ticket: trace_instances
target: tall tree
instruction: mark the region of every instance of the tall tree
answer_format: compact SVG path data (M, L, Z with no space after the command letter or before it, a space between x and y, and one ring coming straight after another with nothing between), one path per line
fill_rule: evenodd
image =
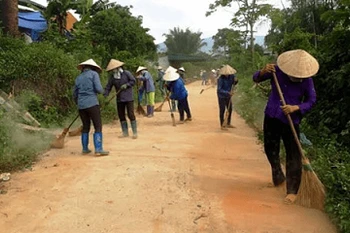
M169 34L165 34L166 37L165 44L167 47L169 55L170 54L180 54L189 55L198 53L201 47L205 46L206 44L201 38L202 33L200 32L191 32L188 28L185 30L178 28L180 27L175 27L174 29L169 31Z
M100 47L105 54L103 63L112 58L115 54L124 51L126 51L133 56L143 56L145 57L154 55L156 51L156 47L154 43L154 38L148 34L149 29L142 27L142 16L133 17L128 7L117 5L115 7L105 10L99 12L94 15L88 24L88 28L91 34L91 38L95 47Z
M250 45L251 51L252 63L254 63L254 27L264 16L268 16L269 12L274 8L269 4L259 4L259 0L216 0L214 3L209 5L209 10L206 14L206 17L215 12L218 7L231 7L231 3L236 3L239 8L235 13L233 18L230 24L234 27L240 28L245 27L244 33L245 31L249 36Z
M3 26L3 30L5 34L8 34L14 36L19 36L18 25L18 0L0 0L1 15L1 19Z

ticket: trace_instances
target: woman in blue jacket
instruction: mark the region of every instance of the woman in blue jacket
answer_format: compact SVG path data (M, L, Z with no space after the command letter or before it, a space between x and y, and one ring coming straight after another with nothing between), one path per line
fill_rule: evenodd
M100 78L98 73L101 72L101 69L92 58L84 62L83 62L78 65L78 69L81 70L81 74L76 78L75 83L73 94L74 99L78 106L79 112L80 117L83 124L81 139L83 149L82 150L82 154L87 154L92 151L88 148L89 140L89 135L91 123L92 120L95 131L93 135L94 144L95 148L95 155L108 155L109 152L103 150L102 141L102 125L99 102L98 101L97 94L103 94L103 89L101 85Z
M188 93L185 87L184 83L176 69L170 66L167 70L164 76L164 81L168 81L167 88L171 93L170 98L170 99L179 101L178 102L178 109L180 117L180 124L184 123L186 121L191 121L192 119L191 112L189 106L188 99ZM184 119L184 115L185 111L187 116L186 120Z
M231 98L233 94L233 90L234 86L238 83L238 81L235 75L236 72L237 71L227 64L220 69L220 76L217 83L217 91L219 107L219 113L220 125L222 130L227 130L227 128L235 128L231 125L232 107L232 103ZM224 121L224 116L226 108L227 108L228 114L227 125L223 125Z
M146 92L147 106L147 117L153 117L154 113L155 97L155 88L154 81L152 75L148 72L146 67L141 66L140 65L136 71L137 78L144 82L143 83L144 91Z

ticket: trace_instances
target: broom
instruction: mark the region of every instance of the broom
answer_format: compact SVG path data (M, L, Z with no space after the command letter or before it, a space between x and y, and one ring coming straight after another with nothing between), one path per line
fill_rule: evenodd
M317 176L317 175L312 168L310 163L308 159L305 155L295 129L290 115L288 113L287 118L290 126L296 143L300 154L301 154L303 166L301 181L297 197L295 202L300 205L307 207L312 208L323 210L325 197L325 190L324 186ZM273 72L273 76L283 107L286 103L276 76L275 72Z
M52 149L53 148L57 148L60 149L64 147L64 141L65 137L68 132L70 128L77 119L78 119L79 115L79 113L70 124L67 128L64 128L62 132L56 139L52 141L50 145Z
M54 140L50 143L51 148L56 148L60 149L64 147L64 141L65 137L68 132L70 128L78 118L79 117L79 113L70 124L67 128L64 128L64 129L60 135ZM79 128L71 132L69 132L69 134L71 137L73 133L73 136L80 135L81 135L82 126L79 127ZM109 104L114 97L113 95L105 104L105 106ZM117 96L121 90L118 90L116 93Z
M161 112L162 111L162 107L166 101L168 97L169 96L165 97L163 101L160 106L159 106L153 111L157 112Z
M168 101L168 102L171 114L172 122L173 126L176 126L175 117L170 103L170 99L168 98L165 99Z
M200 94L201 94L206 90L207 90L213 87L214 86L210 86L204 89L201 89Z
M161 112L162 111L162 107L169 97L169 94L171 93L167 92L166 96L160 106L159 106L153 111L157 112Z
M141 105L140 100L139 85L139 81L137 81L137 94L138 100L137 113L140 115L146 116L147 115L145 111Z

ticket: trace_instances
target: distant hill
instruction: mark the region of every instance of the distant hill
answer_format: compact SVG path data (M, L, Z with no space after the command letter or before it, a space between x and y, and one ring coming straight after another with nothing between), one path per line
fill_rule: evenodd
M203 41L207 43L207 45L202 47L201 50L202 52L209 53L212 51L212 48L214 44L214 39L213 41L212 37L207 37L209 38L204 38ZM157 52L162 53L167 51L167 48L165 44L163 43L159 43L161 44L157 44ZM255 36L255 43L259 45L264 46L264 40L265 36Z

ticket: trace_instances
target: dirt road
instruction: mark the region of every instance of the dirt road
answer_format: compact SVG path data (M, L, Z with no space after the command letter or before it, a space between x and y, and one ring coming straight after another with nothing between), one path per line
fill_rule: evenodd
M68 137L64 149L48 151L42 160L34 166L33 171L14 174L11 181L5 184L9 193L0 196L0 233L190 233L202 232L209 233L330 233L337 232L325 214L317 210L283 204L284 190L266 187L270 180L270 172L268 163L254 133L236 113L233 117L233 124L237 127L225 133L219 129L216 91L213 87L200 95L201 84L197 82L187 86L190 94L189 100L193 115L193 121L173 128L167 106L152 119L138 117L139 137L136 141L130 138L120 139L116 137L122 132L118 123L104 126L104 147L111 152L109 157L81 156L80 137Z

